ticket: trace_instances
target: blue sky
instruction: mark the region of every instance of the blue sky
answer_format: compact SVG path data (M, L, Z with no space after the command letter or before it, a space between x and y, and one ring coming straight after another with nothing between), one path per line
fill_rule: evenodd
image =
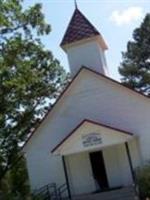
M129 40L132 39L132 33L135 28L139 26L143 19L146 13L150 11L150 0L77 0L78 6L81 11L92 23L100 32L103 36L109 48L106 53L106 57L108 68L110 72L111 77L118 80L120 79L118 72L118 67L121 60L121 52L126 50L126 45ZM74 10L74 0L24 0L24 5L27 7L32 5L35 3L42 3L43 7L43 11L45 15L46 21L51 24L52 30L51 35L42 38L42 40L47 49L51 50L56 58L58 58L64 68L68 71L69 69L68 65L67 56L59 46L60 43Z

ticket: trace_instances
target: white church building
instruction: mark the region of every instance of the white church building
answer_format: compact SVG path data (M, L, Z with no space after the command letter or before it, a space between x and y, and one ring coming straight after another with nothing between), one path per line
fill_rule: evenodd
M32 134L24 146L23 151L25 154L32 192L48 184L53 183L58 187L66 183L70 199L75 196L89 194L97 194L97 192L108 191L118 188L124 188L132 186L136 183L134 169L142 165L150 159L150 99L143 95L124 86L115 80L109 77L109 70L106 65L105 52L107 46L102 36L99 32L77 8L76 8L62 41L61 46L66 53L68 58L72 80L57 100L52 108L47 114L38 127Z

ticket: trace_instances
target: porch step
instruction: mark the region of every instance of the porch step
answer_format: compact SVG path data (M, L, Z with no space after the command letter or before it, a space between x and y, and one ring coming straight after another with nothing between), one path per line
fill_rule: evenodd
M127 187L125 188L119 189L106 192L99 193L86 195L82 195L74 197L73 200L136 200L135 195L134 189L131 187Z

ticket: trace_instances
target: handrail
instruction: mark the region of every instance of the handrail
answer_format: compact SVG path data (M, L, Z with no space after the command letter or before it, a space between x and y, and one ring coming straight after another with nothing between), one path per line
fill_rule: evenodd
M56 184L54 183L50 183L52 184L48 184L34 191L33 194L35 197L37 196L42 198L44 200L48 200L52 199L52 197L56 199L57 199L57 191Z
M34 191L33 193L35 197L40 197L44 200L63 200L64 197L65 199L68 198L68 191L67 184L65 183L61 185L57 188L55 183L50 183L52 184L48 184Z
M43 186L38 189L37 188L34 192L38 191L42 191L43 190L47 187L50 187L48 188L52 187L56 187L56 184L54 183L50 183L52 184L48 184Z
M62 200L64 195L64 193L68 193L68 191L67 184L65 183L63 184L60 186L59 185L58 191L59 199Z
M66 189L67 186L65 182L64 184L63 184L60 186L59 186L58 190L60 190L65 187Z

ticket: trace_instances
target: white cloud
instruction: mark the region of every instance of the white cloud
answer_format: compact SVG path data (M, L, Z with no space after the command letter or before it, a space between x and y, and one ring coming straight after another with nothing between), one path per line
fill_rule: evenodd
M121 11L117 10L113 11L110 17L110 19L113 23L114 21L116 25L120 26L126 24L130 24L130 23L139 19L143 16L143 9L140 7L130 7L125 10Z

